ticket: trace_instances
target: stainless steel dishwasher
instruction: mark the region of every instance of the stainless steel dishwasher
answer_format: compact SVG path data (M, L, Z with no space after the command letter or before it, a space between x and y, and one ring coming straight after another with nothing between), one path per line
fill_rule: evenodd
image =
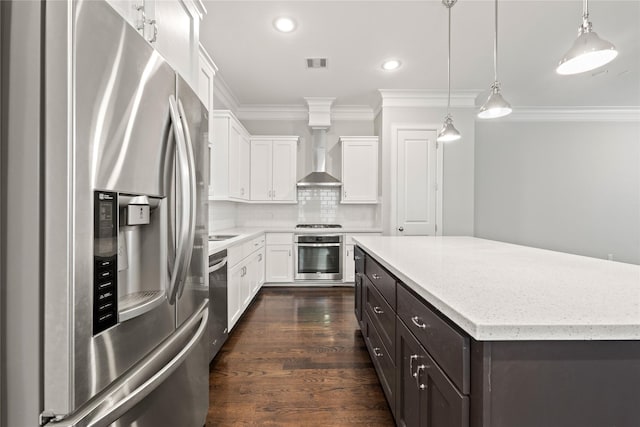
M209 256L209 303L210 357L210 363L218 352L226 340L228 335L227 314L227 251L224 250Z

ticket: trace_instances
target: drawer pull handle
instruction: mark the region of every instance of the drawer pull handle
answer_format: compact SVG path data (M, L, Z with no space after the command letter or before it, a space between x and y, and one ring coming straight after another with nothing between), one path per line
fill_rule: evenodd
M419 357L417 354L415 354L410 356L410 374L415 378L417 375L417 371L415 372L414 373L413 366L414 361L417 361Z
M372 278L376 280L379 280L381 277L378 275L374 273L373 275L372 273Z
M373 351L376 357L382 357L383 355L383 354L380 349L381 348L374 348Z
M376 306L373 309L374 313L379 314L384 314L384 312L380 307Z
M427 367L426 365L419 365L416 370L416 374L414 376L416 380L416 385L419 390L424 390L428 387L424 384L420 383L420 377L421 377L420 373L424 371Z
M423 322L421 320L418 316L410 317L413 324L419 328L424 329L428 326Z

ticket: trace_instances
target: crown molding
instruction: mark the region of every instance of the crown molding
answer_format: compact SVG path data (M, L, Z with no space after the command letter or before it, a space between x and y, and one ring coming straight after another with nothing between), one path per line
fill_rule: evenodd
M239 102L235 96L224 81L224 79L218 74L214 79L214 96L217 97L224 103L225 109L231 110L232 112L237 113L239 106ZM219 106L214 108L219 109Z
M241 120L272 120L295 121L304 121L308 120L308 108L303 105L266 105L243 105L238 107L236 111L237 117ZM336 106L331 109L331 121L371 121L375 118L371 106L353 106Z
M424 90L395 90L379 89L381 100L374 110L376 116L383 108L392 107L447 107L448 101L448 91ZM475 101L481 90L465 90L463 91L451 91L451 108L476 108Z
M636 122L640 123L640 107L518 107L514 106L512 114L502 118L489 120L520 122ZM476 119L479 123L487 120L481 119Z

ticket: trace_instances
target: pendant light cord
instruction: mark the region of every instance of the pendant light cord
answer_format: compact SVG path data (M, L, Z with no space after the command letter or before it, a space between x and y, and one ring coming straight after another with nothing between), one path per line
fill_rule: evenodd
M451 87L451 71L450 73L451 67L451 9L452 5L449 5L448 8L448 70L447 68L448 76L448 97L447 112L448 116L450 111Z
M498 50L498 0L495 0L495 5L494 9L495 17L494 15L495 20L495 24L494 47L494 81L496 85L498 81L498 68L497 64Z

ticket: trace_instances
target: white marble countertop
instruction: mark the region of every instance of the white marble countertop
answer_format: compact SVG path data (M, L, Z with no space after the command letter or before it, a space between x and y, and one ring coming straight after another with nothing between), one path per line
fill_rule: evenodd
M364 237L355 237L355 242L408 286L448 317L476 340L489 341L514 340L640 340L640 266L469 237Z
M279 226L274 227L246 227L217 230L209 233L212 235L234 235L236 237L220 241L210 241L208 245L208 252L210 255L259 236L264 233L304 233L308 234L319 233L341 233L345 234L356 233L382 233L382 228L374 228L347 226L342 228L322 229L298 229L293 226Z

